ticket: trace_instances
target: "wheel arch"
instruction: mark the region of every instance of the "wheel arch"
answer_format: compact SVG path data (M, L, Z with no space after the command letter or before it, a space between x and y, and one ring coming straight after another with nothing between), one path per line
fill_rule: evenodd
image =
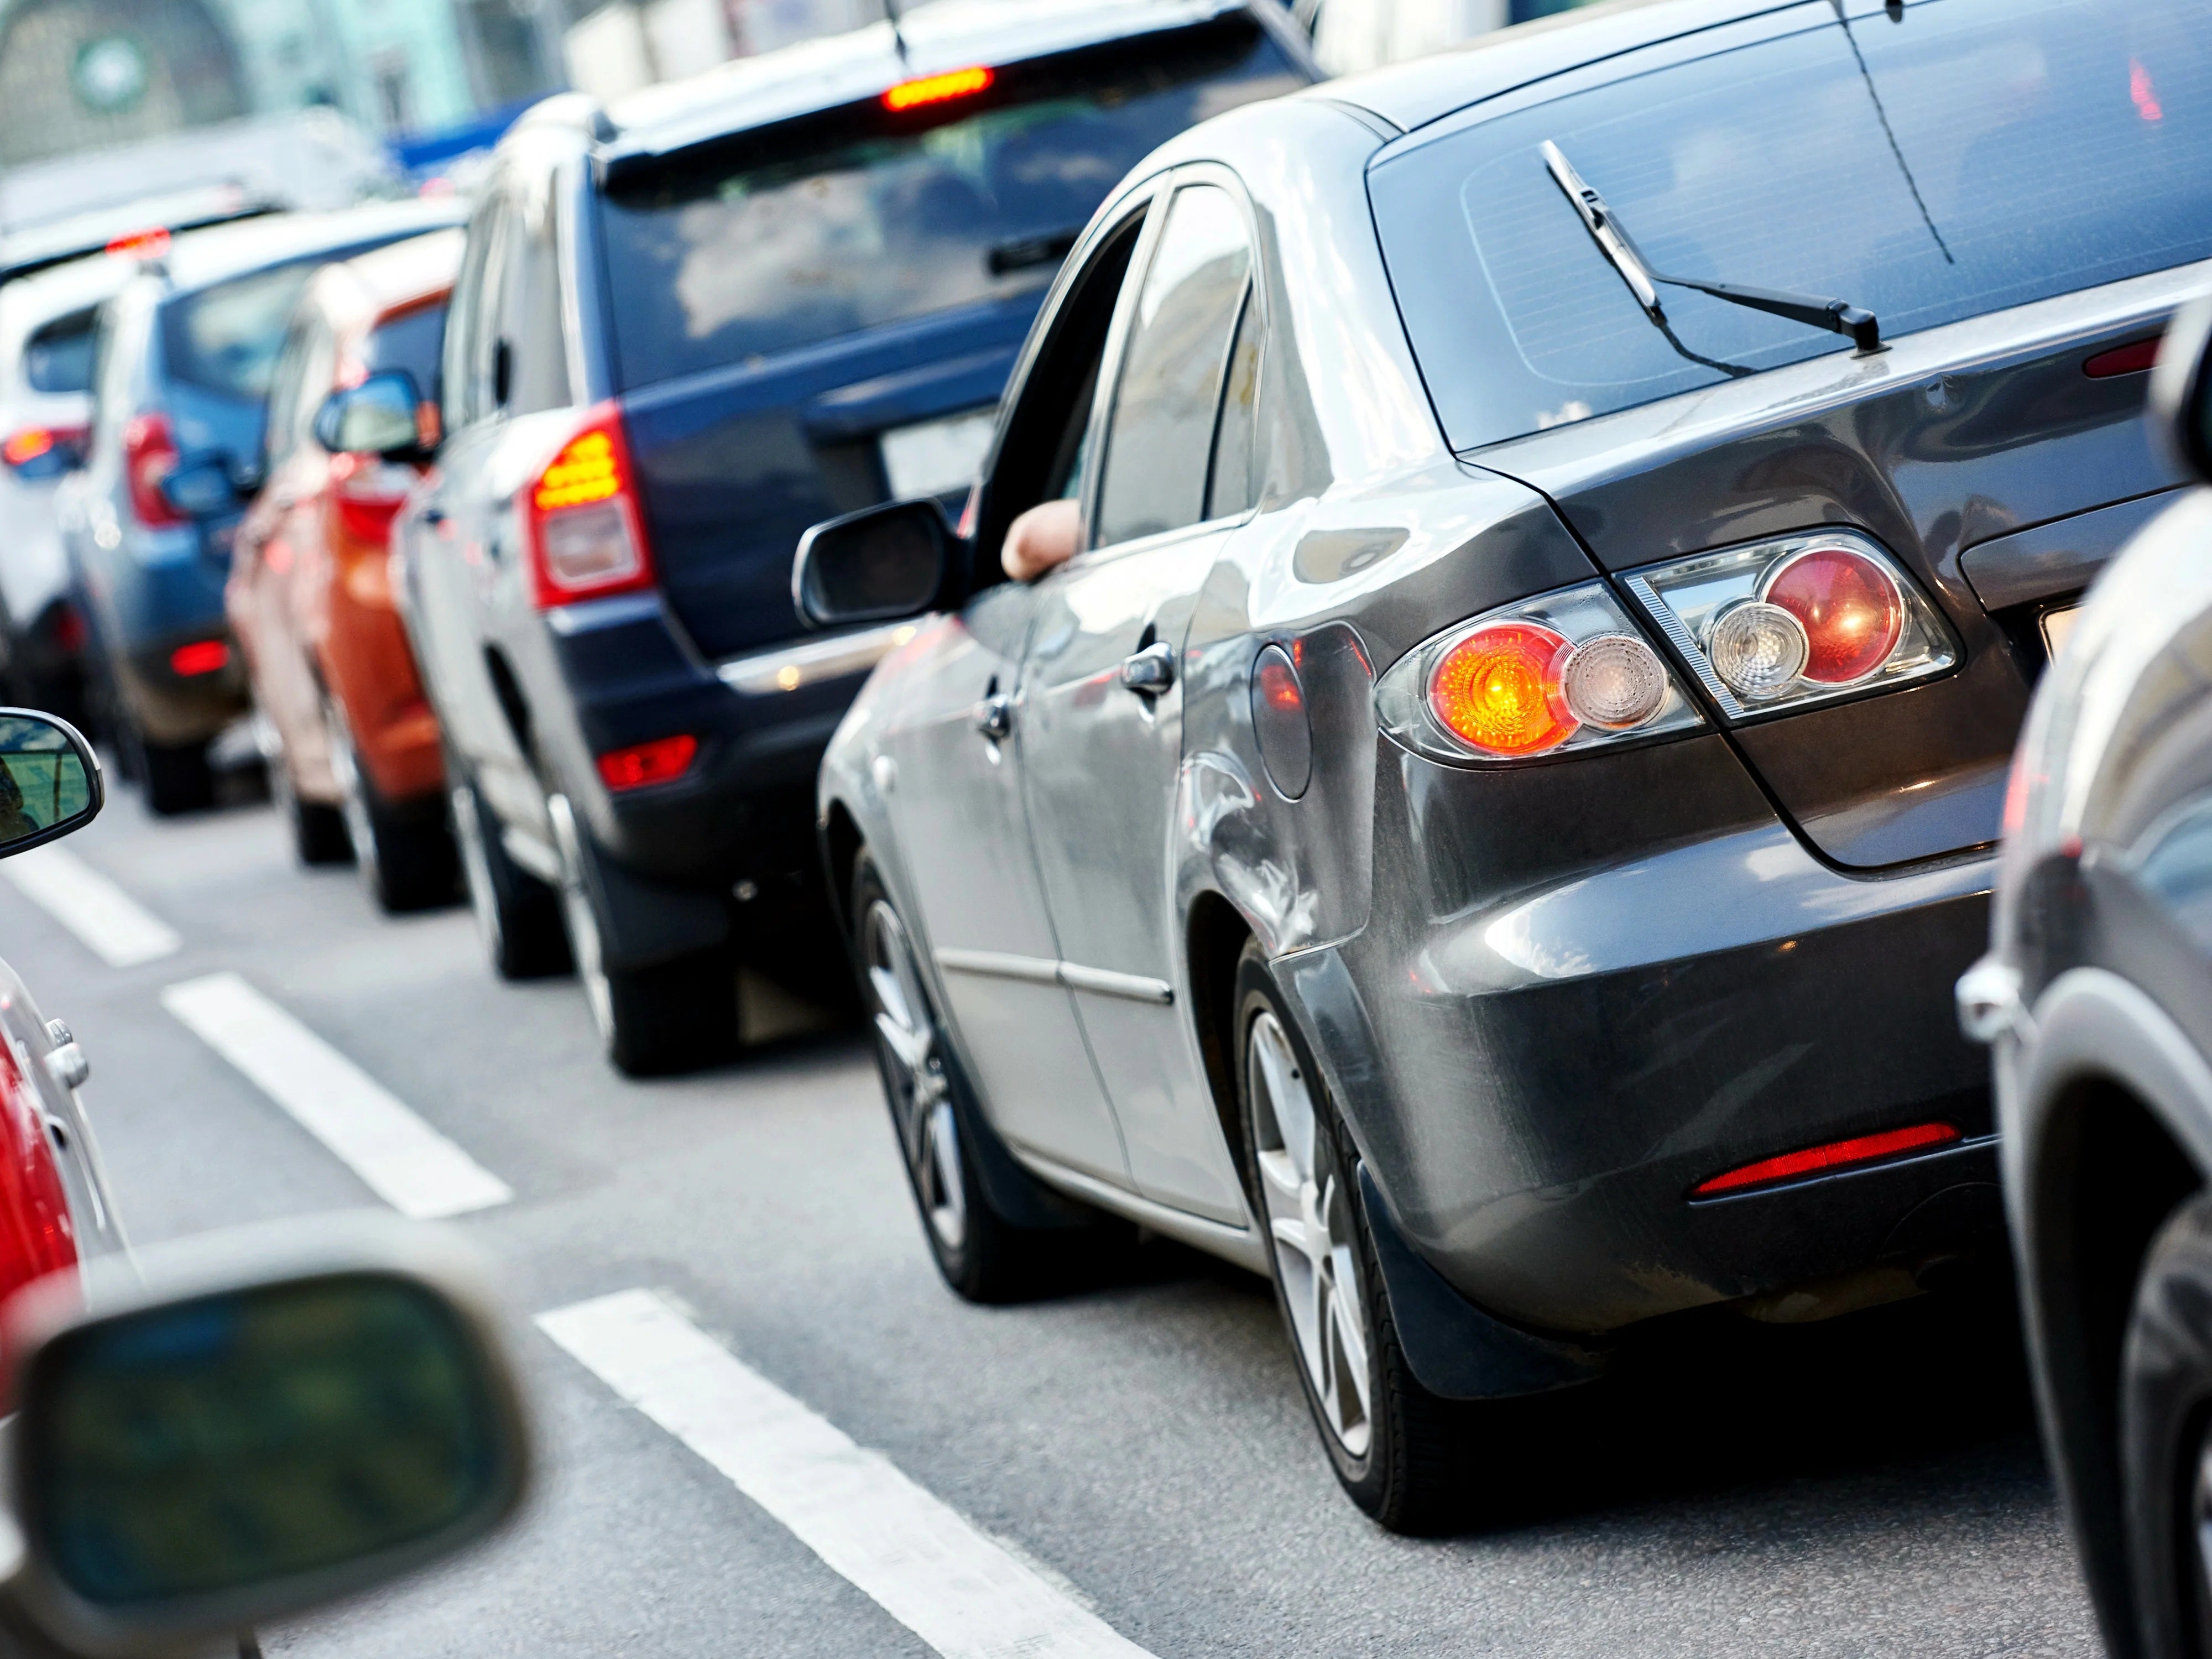
M2046 1439L2108 1648L2119 1659L2140 1652L2124 1543L2118 1452L2119 1368L2130 1312L2148 1248L2166 1218L2204 1184L2212 1164L2212 1071L2179 1026L2142 990L2105 969L2081 969L2060 976L2037 1002L2034 1034L2019 1080L2005 1149L2012 1224L2023 1284L2022 1303Z
M842 799L832 799L823 813L818 841L828 881L830 906L839 926L849 937L855 921L848 914L851 890L860 853L867 844L855 818Z
M1254 1178L1240 1120L1237 1085L1236 981L1238 963L1247 942L1258 935L1251 922L1223 895L1208 888L1196 894L1185 911L1185 963L1190 991L1192 1033L1201 1060L1205 1079L1230 1156L1243 1182L1249 1201L1254 1197Z

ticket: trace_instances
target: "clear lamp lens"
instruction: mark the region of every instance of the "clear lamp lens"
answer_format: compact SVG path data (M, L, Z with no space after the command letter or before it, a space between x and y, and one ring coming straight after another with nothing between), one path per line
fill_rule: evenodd
M1565 701L1580 721L1609 731L1628 730L1650 720L1662 706L1668 687L1667 672L1655 652L1641 640L1616 633L1586 641L1573 647L1559 673Z
M1705 645L1714 670L1731 690L1747 700L1765 700L1785 692L1799 679L1811 651L1804 627L1793 614L1777 605L1755 600L1740 602L1725 608L1713 623Z

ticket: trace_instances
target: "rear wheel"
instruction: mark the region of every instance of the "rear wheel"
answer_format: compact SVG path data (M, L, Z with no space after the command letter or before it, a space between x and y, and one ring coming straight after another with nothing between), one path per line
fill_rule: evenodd
M604 942L606 928L598 907L601 900L583 867L582 828L575 823L570 803L556 794L550 803L564 868L560 899L574 960L610 1061L627 1076L666 1075L714 1065L734 1057L740 1045L734 955L724 945L641 967L615 967L607 962Z
M2143 1653L2150 1659L2201 1659L2212 1653L2212 1198L2198 1197L2180 1207L2151 1243L2138 1284L2124 1349L2121 1376L2120 1447L2126 1535Z
M173 744L146 741L135 726L128 728L123 740L135 749L148 810L157 816L170 816L209 808L214 802L214 776L205 741Z
M948 1285L966 1300L1001 1304L1048 1293L1096 1274L1127 1242L1127 1231L1103 1218L1045 1226L1018 1225L1000 1212L981 1162L980 1130L969 1116L970 1100L922 977L909 935L870 857L863 851L854 870L850 908L864 1012L872 1023L883 1083L900 1151L932 1255ZM1047 1206L1064 1211L1068 1207L1048 1198Z
M501 842L499 823L449 754L447 769L452 818L467 892L486 953L494 971L505 980L543 977L568 971L572 963L556 891L514 863Z
M1471 1407L1435 1396L1417 1382L1403 1354L1356 1180L1357 1153L1255 945L1248 945L1237 970L1238 1090L1258 1212L1268 1234L1279 1307L1296 1357L1302 1384L1329 1460L1347 1494L1376 1522L1395 1533L1430 1534L1464 1520Z
M374 902L386 912L404 912L443 904L453 898L457 872L454 842L441 803L434 800L404 811L385 800L360 766L343 712L333 702L325 702L325 715L330 738L332 769L340 787L344 826L365 885Z

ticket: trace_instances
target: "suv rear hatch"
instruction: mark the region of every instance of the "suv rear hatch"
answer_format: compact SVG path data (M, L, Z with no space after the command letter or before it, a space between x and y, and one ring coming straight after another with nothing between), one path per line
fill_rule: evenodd
M2046 647L2044 623L2179 481L2140 420L2151 345L2212 249L2211 54L2187 0L1921 0L1893 24L1879 5L1822 2L1707 32L1694 58L1679 41L1609 66L1607 80L1397 146L1370 175L1384 248L1432 398L1455 450L1547 492L1604 569L1620 576L1671 559L1828 526L1870 535L1944 615L1960 649L1952 672L1894 690L1876 682L1817 708L1712 711L1771 796L1812 846L1838 866L1875 868L1976 848L1997 836L2005 766ZM1808 325L1664 284L1654 319L1588 232L1544 159L1547 141L1569 158L1658 273L1841 299L1878 313L1892 347L1869 356Z
M703 653L718 659L796 635L788 574L798 538L811 523L896 495L963 494L987 445L995 401L1059 261L1108 191L1142 156L1194 122L1237 104L1295 89L1308 79L1251 15L1237 11L1200 23L933 80L929 98L908 105L893 94L611 168L601 202L616 363L657 570L670 605Z

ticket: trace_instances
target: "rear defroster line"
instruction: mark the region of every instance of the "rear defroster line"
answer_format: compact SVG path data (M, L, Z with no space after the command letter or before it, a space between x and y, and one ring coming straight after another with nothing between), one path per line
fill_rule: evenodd
M618 1395L706 1461L836 1571L945 1659L1151 1659L1151 1656L896 1468L738 1360L653 1291L631 1289L538 1316L538 1328Z

